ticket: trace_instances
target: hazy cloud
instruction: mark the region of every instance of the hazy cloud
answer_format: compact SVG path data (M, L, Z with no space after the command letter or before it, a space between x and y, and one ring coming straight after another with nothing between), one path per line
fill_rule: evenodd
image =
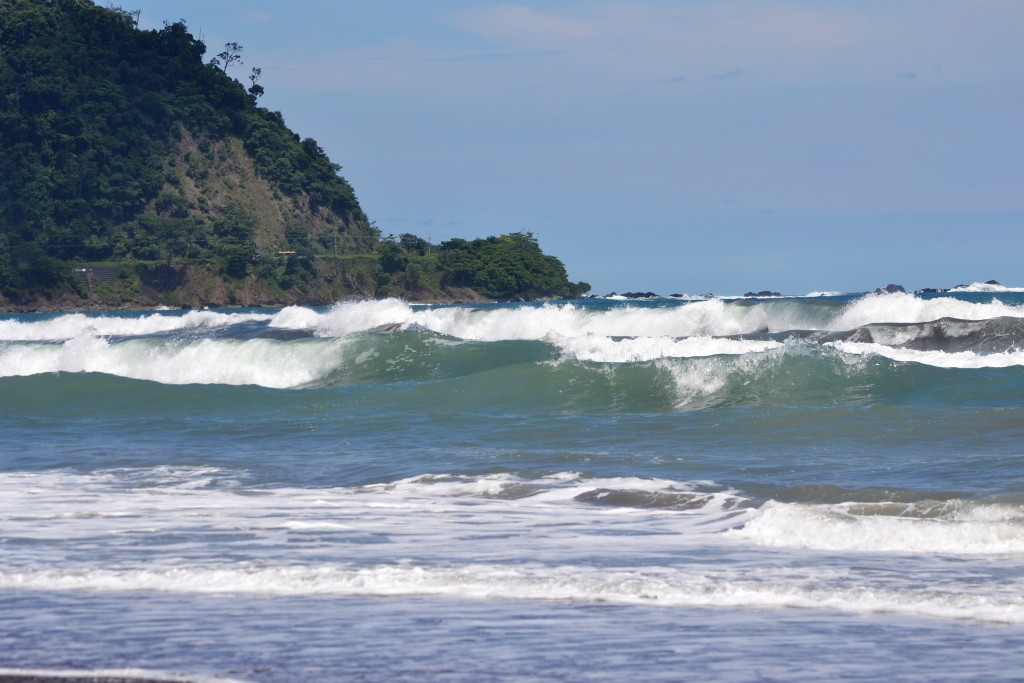
M473 8L450 17L451 25L479 40L490 42L497 51L563 49L577 65L598 70L607 75L664 82L662 74L683 64L689 73L726 74L737 64L758 64L759 78L782 82L816 81L829 83L878 80L880 74L898 72L899 63L911 54L933 62L956 58L959 69L946 77L970 78L970 74L996 67L1003 71L1014 69L1012 36L1024 30L1024 1L1013 5L997 0L908 0L878 12L855 3L821 3L804 0L707 2L628 2L613 0L602 2L577 2L545 10L513 3ZM1002 35L993 44L993 28Z
M452 24L465 31L491 40L508 41L516 44L538 46L563 46L585 41L593 37L595 26L581 17L555 13L519 5L497 5L471 9L455 17Z
M334 53L312 54L301 44L277 55L272 63L321 71L310 87L363 87L375 90L462 89L479 77L478 87L485 87L484 64L502 64L501 83L555 85L562 82L592 89L633 88L638 84L677 84L734 80L750 75L736 65L756 65L759 86L811 84L833 87L843 84L879 82L894 76L909 80L908 57L925 64L948 64L934 79L972 81L980 74L1021 72L1015 40L1010 39L1015 18L1024 18L1024 12L999 4L974 4L966 11L963 0L909 0L881 12L863 8L854 3L821 3L804 0L705 2L633 2L596 0L535 7L512 2L478 6L444 15L426 32L393 35L374 43L339 47ZM549 69L515 68L516 63L558 57L558 65ZM337 67L355 62L364 65L357 70Z

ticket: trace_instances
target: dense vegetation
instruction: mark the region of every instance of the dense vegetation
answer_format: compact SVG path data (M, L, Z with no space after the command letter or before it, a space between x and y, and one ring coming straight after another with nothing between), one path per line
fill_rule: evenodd
M389 236L380 245L380 271L378 277L379 292L399 296L404 291L468 288L487 298L498 299L534 299L555 295L568 298L580 297L591 288L587 283L568 283L564 266L556 257L543 254L534 236L529 233L511 233L500 236L474 240L452 239L435 246L414 235Z
M258 106L260 69L252 68L245 86L228 72L241 69L241 46L230 42L222 53L205 62L206 46L190 34L184 22L166 23L161 30L140 31L137 12L99 7L88 0L0 0L0 259L0 302L38 302L41 295L88 302L265 303L325 300L350 294L428 297L447 287L466 287L492 299L577 295L588 288L570 283L559 260L543 255L531 235L515 234L475 241L453 240L436 247L413 235L383 239L361 210L353 190L314 139L302 139L286 127L282 115ZM104 270L117 272L100 284L83 275Z

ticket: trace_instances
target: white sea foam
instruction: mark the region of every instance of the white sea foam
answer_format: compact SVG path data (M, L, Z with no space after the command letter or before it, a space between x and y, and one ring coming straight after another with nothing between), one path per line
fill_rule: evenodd
M99 337L81 336L60 344L0 344L0 377L63 372L94 372L170 384L221 384L236 385L251 384L274 388L289 388L305 385L323 378L342 363L343 341L299 340L288 342L261 339L249 340L210 339L165 341L135 340L113 343Z
M339 488L305 489L247 489L232 472L211 468L120 469L84 475L59 470L40 473L0 473L0 531L22 538L65 540L144 528L187 533L195 527L240 531L274 539L283 530L349 531L391 536L393 544L410 548L438 541L441 552L451 555L476 534L483 519L494 540L474 539L463 549L468 556L480 558L528 540L534 553L567 551L565 531L571 529L578 539L615 529L633 534L624 554L677 550L690 533L725 533L725 537L764 546L878 552L994 555L1024 552L1024 510L1020 506L952 501L821 505L769 502L754 510L741 494L705 481L684 482L638 477L585 477L569 471L527 479L508 473L477 475L426 474L385 483ZM617 555L620 550L608 547L601 552Z
M349 525L336 523L327 521L316 521L310 522L304 521L290 520L281 523L281 528L290 530L307 531L327 531L350 530L354 528Z
M843 341L828 342L827 344L846 354L865 356L875 355L885 357L898 362L911 362L943 368L977 369L982 368L1001 368L1024 365L1024 351L985 354L967 351L959 352L927 351L892 347L881 344Z
M626 306L599 311L570 303L506 307L415 307L396 299L339 303L325 312L297 306L287 307L273 315L195 311L183 315L155 313L139 317L67 315L36 322L0 320L0 377L58 372L99 372L172 384L193 383L251 384L277 388L298 387L323 379L343 363L338 341L369 330L424 329L454 341L485 342L515 340L545 341L559 348L567 358L600 363L626 363L725 356L757 356L780 348L779 342L760 339L737 339L741 335L797 329L851 329L872 322L921 322L953 317L971 321L1002 316L1024 317L1024 308L997 302L978 304L943 298L925 300L908 294L869 295L853 303L829 322L829 308L792 300L734 303L713 299L660 307ZM896 360L924 363L944 367L1002 367L1024 364L1021 352L989 354L925 352L838 341L834 346L848 355L880 354ZM246 323L266 323L270 329L307 330L320 340L231 339L230 332L212 337L206 332ZM718 389L707 369L688 369L679 375L681 403ZM878 329L876 341L895 346L914 338L918 330ZM959 328L947 321L942 331L954 337ZM177 333L174 339L146 339L146 335ZM353 362L373 358L373 351L363 349Z
M925 323L947 318L967 320L983 320L1001 317L1024 317L1024 306L1016 306L997 301L986 303L972 303L949 297L942 297L925 299L909 293L870 294L849 304L831 324L831 329L839 331L853 329L872 323Z
M30 557L61 564L62 547L71 542L90 549L98 557L109 551L108 538L134 537L139 548L165 535L189 540L197 557L265 555L269 548L279 547L284 555L300 561L305 551L320 556L331 549L317 544L308 548L289 542L294 534L328 534L336 540L354 542L374 538L376 555L395 561L408 557L504 561L521 555L558 562L599 552L608 557L635 557L639 553L670 555L709 532L729 528L742 513L743 497L708 482L680 482L641 478L585 478L572 472L525 479L506 473L477 476L424 475L387 483L352 487L313 489L284 488L251 490L233 481L231 473L205 470L195 473L118 470L86 476L60 471L40 473L0 473L0 536L46 541L26 549ZM629 536L631 543L608 548L593 543L611 534ZM15 562L15 554L4 557L8 567ZM345 557L345 542L334 549Z
M385 299L340 303L335 305L326 313L319 316L312 328L318 335L338 337L387 326L399 326L406 327L415 321L416 315L413 308L405 302L397 299Z
M414 307L397 299L341 303L322 314L306 309L292 308L281 311L270 324L274 326L312 330L323 336L340 336L383 327L407 328L413 325L436 333L472 341L541 340L553 337L576 339L603 337L672 340L688 337L715 337L805 329L849 330L872 323L921 323L947 318L982 320L1004 316L1024 317L1024 307L995 302L973 303L944 297L927 299L904 293L868 295L851 303L831 320L815 318L823 312L800 304L799 299L826 297L832 292L815 292L803 297L738 304L716 298L692 301L685 304L659 307L624 306L602 311L568 303L531 306L483 308L463 307Z
M182 315L172 312L158 312L142 316L69 314L38 321L0 320L0 341L61 341L83 336L140 336L178 331L214 329L241 323L265 321L271 328L309 330L321 336L339 337L384 327L404 328L414 325L437 333L468 340L489 341L525 339L541 340L553 334L568 337L595 336L669 338L740 335L763 331L778 332L794 329L818 329L819 321L807 318L810 310L799 305L799 299L826 296L832 292L814 292L803 297L742 304L729 303L719 297L660 307L624 306L601 311L569 303L508 307L415 307L397 299L338 303L325 313L298 306L287 307L274 314L191 311ZM947 297L924 299L909 293L867 295L853 302L824 327L833 330L847 330L871 323L916 323L948 318L980 320L1004 316L1024 317L1024 307L998 303L970 303Z
M0 377L59 372L98 372L174 384L195 383L250 384L279 388L298 387L320 380L341 364L340 345L325 343L370 330L419 327L453 339L476 341L543 340L558 346L568 358L605 363L626 363L651 360L756 353L779 346L777 342L718 338L712 335L736 334L775 327L785 328L788 323L761 306L734 307L718 299L662 308L620 308L598 312L569 304L481 309L464 307L414 308L397 299L340 303L324 313L297 306L287 307L272 316L199 311L180 316L156 314L140 317L70 315L36 323L6 322L6 342L0 338ZM309 330L321 341L303 339L286 342L264 339L238 340L223 336L212 340L190 335L187 339L133 339L108 342L112 334L132 337L178 331L211 329L246 322L266 322L271 329ZM373 351L363 351L354 363L373 357ZM45 342L32 345L24 340Z
M861 612L885 612L1024 624L1024 579L1019 571L1004 571L983 581L958 579L955 567L921 561L933 555L980 555L1010 563L1024 550L1024 514L1017 506L954 502L817 505L768 503L756 510L743 506L744 498L710 482L624 477L592 478L568 471L528 479L509 473L478 475L427 474L386 483L338 488L249 489L236 472L218 468L118 469L86 474L60 470L0 474L0 537L19 540L6 545L0 568L0 589L23 590L375 596L432 595L474 599L560 600L674 607L806 608ZM856 567L822 558L808 563L807 552L861 553ZM870 558L899 553L901 568L916 561L913 571L895 571L891 560Z
M782 343L771 341L728 339L711 337L689 337L677 339L664 337L614 338L597 335L588 335L581 337L570 337L554 336L548 338L567 355L579 360L612 363L640 362L668 358L689 358L722 355L739 355L762 352L766 350L781 347Z
M525 479L509 473L500 473L476 476L441 474L426 474L382 484L373 484L362 488L364 492L378 492L411 499L433 498L437 499L475 497L529 500L528 504L568 501L592 492L609 490L652 493L691 493L703 487L715 487L714 483L705 481L681 482L663 479L634 477L612 477L586 478L575 472L560 472L531 479ZM735 492L720 492L708 497L705 510L715 512L734 507L737 499Z
M313 330L321 336L341 336L384 327L408 328L413 325L436 333L473 341L540 340L555 335L566 337L594 336L621 337L630 336L675 337L737 334L765 329L768 318L729 307L725 302L716 299L695 301L686 305L657 308L626 307L603 311L591 310L570 304L497 308L450 307L429 308L414 307L395 298L378 301L349 302L338 304L325 313L293 307L282 311L270 322L271 326Z
M869 328L872 342L889 346L901 346L917 340L923 336L934 337L940 335L946 339L953 339L968 336L977 331L979 323L946 319L935 322L912 325L876 325Z
M691 409L704 407L711 398L731 382L751 386L758 386L764 373L771 371L784 361L787 355L797 355L806 353L805 346L798 342L780 343L767 342L763 350L754 351L752 347L748 353L733 355L720 354L715 356L690 358L684 362L663 361L658 365L659 369L671 377L676 394L675 406L679 409Z
M1000 284L996 284L985 282L976 282L969 285L964 285L955 287L950 290L954 292L977 293L1015 293L1024 292L1024 288L1018 287L1008 287Z
M0 341L61 341L84 336L140 336L184 330L214 329L245 322L269 320L271 316L263 314L221 313L205 311L191 311L183 315L159 313L137 317L112 315L92 316L76 313L36 322L27 322L16 320L0 320Z
M314 330L323 317L321 314L309 308L298 306L289 306L282 309L271 317L268 325L272 328L299 330Z
M888 506L850 503L835 505L815 505L769 501L742 528L731 530L728 534L763 546L838 551L915 553L965 555L995 555L1024 553L1024 511L1019 506L995 505L947 504L941 507L944 514L919 516L912 505L894 504Z
M701 399L706 399L722 389L726 385L728 376L735 366L720 359L710 361L690 363L685 365L675 364L662 364L662 370L666 372L671 376L676 394L675 406L679 409L683 409L701 406Z
M720 299L700 300L681 305L650 308L625 306L608 310L592 310L569 303L497 308L450 307L416 308L398 300L386 300L338 304L325 314L299 318L300 322L290 323L298 315L284 312L271 324L285 326L295 324L324 336L340 336L387 326L408 327L412 325L437 333L472 341L542 340L552 336L571 338L588 336L674 338L736 335L764 331L782 331L807 324L800 317L800 307L734 306Z
M1024 599L1019 581L983 594L967 594L942 586L878 585L848 572L838 577L828 570L744 569L739 568L619 567L598 568L576 565L519 564L515 565L474 564L441 566L419 566L406 563L360 567L328 564L272 566L246 565L217 568L189 566L111 569L77 568L16 571L0 570L0 588L63 591L152 591L157 592L280 595L402 596L419 595L487 599L595 602L679 608L702 607L827 609L859 613L891 613L1003 623L1024 623Z

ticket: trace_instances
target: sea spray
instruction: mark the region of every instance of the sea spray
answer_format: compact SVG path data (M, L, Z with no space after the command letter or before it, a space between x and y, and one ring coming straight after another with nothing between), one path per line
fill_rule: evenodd
M967 320L980 320L1003 317L1024 317L1024 305L1017 303L1011 304L996 300L985 303L966 301L950 297L926 298L907 293L869 294L852 302L829 326L834 330L848 330L872 323L921 323L947 318Z
M0 377L63 372L92 372L170 384L219 384L232 385L251 384L274 388L291 388L305 385L326 376L342 362L344 342L337 340L301 340L282 342L267 339L245 340L200 339L196 340L132 339L114 343L98 337L80 336L58 345L51 343L0 343Z
M27 316L25 320L9 319L0 321L0 341L62 341L84 336L141 336L180 331L197 331L217 329L252 321L268 321L272 316L265 314L216 312L205 311L171 312L164 311L147 314L123 314L113 313L98 315L89 315L78 313L49 317L36 321Z
M729 535L766 546L838 551L907 553L931 553L951 555L990 555L1019 554L1024 552L1024 512L1017 506L985 505L959 500L937 503L846 503L834 505L816 505L770 502L765 504L743 528L730 531Z

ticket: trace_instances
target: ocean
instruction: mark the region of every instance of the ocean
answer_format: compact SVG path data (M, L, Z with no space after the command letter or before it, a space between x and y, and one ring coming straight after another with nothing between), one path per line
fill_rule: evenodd
M397 300L346 302L328 307L0 315L0 680L57 673L196 681L927 681L1024 679L1024 290L980 285L943 293L835 294L764 298L703 297L470 305L413 305Z

